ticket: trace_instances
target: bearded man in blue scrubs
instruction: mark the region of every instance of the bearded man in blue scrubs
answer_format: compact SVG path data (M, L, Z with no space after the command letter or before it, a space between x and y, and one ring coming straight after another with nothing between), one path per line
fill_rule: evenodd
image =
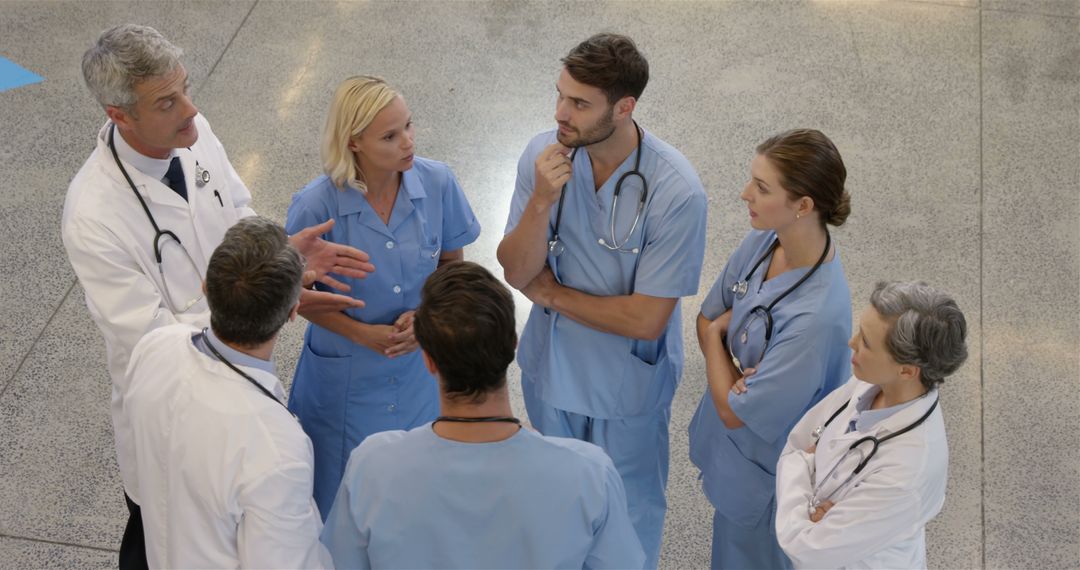
M676 149L638 126L631 115L648 81L648 63L629 37L599 33L576 46L565 58L557 81L556 128L533 137L519 161L517 180L505 234L497 253L507 281L534 302L518 351L524 397L530 422L544 435L576 438L597 444L609 454L624 481L631 520L647 554L647 567L657 566L666 507L665 490L668 472L670 405L684 365L679 298L696 293L703 260L706 223L706 200L702 184L690 163Z

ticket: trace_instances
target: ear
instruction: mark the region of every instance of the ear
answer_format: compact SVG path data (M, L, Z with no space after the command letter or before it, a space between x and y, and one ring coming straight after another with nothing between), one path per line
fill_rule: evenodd
M813 199L808 196L802 196L796 202L796 212L801 217L806 217L810 215L814 208L814 204Z
M290 311L288 320L291 322L295 321L298 314L298 310L300 305L299 300L292 308Z
M434 362L427 352L422 349L420 351L422 355L425 366L429 373L433 376L438 377L438 370Z
M201 283L201 290L204 297L207 293L207 289L206 282L204 279Z
M106 106L105 110L108 118L122 130L130 129L134 120L132 114L120 107L114 106Z
M631 96L625 96L617 101L615 104L615 111L617 116L620 120L629 117L636 107L636 99Z
M359 144L356 138L350 137L350 138L347 144L347 148L352 152L355 153L359 152Z
M899 374L900 378L906 382L921 382L921 371L919 367L913 365L905 364L900 366Z

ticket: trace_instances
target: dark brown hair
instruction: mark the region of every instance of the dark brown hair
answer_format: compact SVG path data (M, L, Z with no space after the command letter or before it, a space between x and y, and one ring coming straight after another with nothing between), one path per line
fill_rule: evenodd
M577 81L601 89L606 95L610 105L627 95L639 99L648 82L649 74L648 63L631 39L622 35L606 33L594 35L576 46L561 61L570 75Z
M421 302L415 313L414 328L416 340L438 368L442 390L447 397L469 399L481 403L489 393L505 386L507 368L514 358L517 340L513 299L509 290L487 270L478 264L463 261L446 264L429 276L421 291Z
M832 141L819 131L811 129L795 129L773 136L759 145L756 150L758 154L764 156L780 172L782 185L794 200L805 196L812 199L823 226L827 224L839 226L845 222L851 210L849 193L845 191L846 169L839 153Z

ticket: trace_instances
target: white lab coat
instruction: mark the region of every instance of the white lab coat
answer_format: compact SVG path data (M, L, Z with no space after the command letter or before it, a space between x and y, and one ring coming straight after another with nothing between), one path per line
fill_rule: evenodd
M87 307L105 339L109 372L113 383L111 409L120 470L125 490L138 504L129 428L122 412L124 373L134 346L148 331L180 321L205 327L210 315L204 298L182 314L174 315L163 298L163 287L153 249L154 229L115 162L107 140L112 123L107 123L98 134L96 149L73 179L67 193L62 220L62 236L69 260L84 290ZM210 255L223 238L225 231L242 217L255 214L249 206L251 195L229 162L226 153L203 116L194 118L200 137L190 149L177 149L185 176L188 198L187 203L159 179L152 179L129 164L124 165L161 229L176 233L199 271L197 275L178 247L165 247L163 266L174 299L195 299L199 294ZM211 174L209 183L199 188L195 182L196 161Z
M923 416L939 395L935 390L863 432L857 430L845 434L859 396L875 387L852 377L847 384L836 390L807 412L791 432L777 466L777 507L776 526L778 542L797 568L926 568L925 526L943 507L947 478L948 452L941 403L921 426L881 444L867 466L847 487L831 499L835 504L819 523L810 522L807 508L817 479L824 478L854 441L870 434L880 438L905 428ZM852 453L826 481L818 481L819 498L824 498L850 475L858 462L858 454ZM813 443L811 433L848 400L850 405L825 428L813 455L804 451ZM870 450L871 445L865 442L860 449Z
M148 564L152 568L331 568L330 555L318 539L323 525L312 494L314 472L312 443L285 407L283 386L272 373L237 363L238 367L281 401L277 403L223 363L201 352L192 342L199 329L179 323L150 332L138 343L131 358L124 407L132 426Z

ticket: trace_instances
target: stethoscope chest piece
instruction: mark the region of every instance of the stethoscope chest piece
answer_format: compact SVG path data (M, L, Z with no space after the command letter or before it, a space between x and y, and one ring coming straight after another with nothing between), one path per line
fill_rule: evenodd
M210 175L208 171L200 165L201 164L196 163L195 171L196 179L195 181L197 186L200 187L204 186L209 183L210 179Z
M742 280L735 283L731 286L731 290L734 295L739 299L743 298L746 294L748 290L748 283L746 280Z

